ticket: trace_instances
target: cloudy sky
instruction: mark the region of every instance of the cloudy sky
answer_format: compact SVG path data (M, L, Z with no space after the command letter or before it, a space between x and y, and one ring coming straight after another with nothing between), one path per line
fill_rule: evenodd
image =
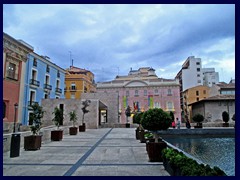
M82 4L78 5L65 5L49 4L33 5L27 4L9 5L3 4L3 31L16 39L21 39L33 46L36 53L40 55L46 55L50 57L52 62L65 69L71 65L72 58L74 66L87 69L94 73L96 82L113 80L118 75L127 75L131 67L136 70L141 67L153 67L159 77L168 78L174 78L188 56L194 56L202 59L202 63L203 67L214 67L219 74L220 81L228 82L232 79L235 79L235 5L217 4L211 5L179 4L175 5L171 4L149 4L139 5L135 4L93 5Z

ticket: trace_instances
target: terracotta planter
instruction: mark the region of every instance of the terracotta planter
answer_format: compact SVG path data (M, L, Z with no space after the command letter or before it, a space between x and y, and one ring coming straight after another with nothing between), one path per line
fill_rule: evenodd
M78 128L76 127L70 127L69 130L69 134L72 135L77 135L78 131Z
M53 130L55 131L51 131L51 140L54 141L61 141L63 137L63 130Z
M162 142L158 142L156 143L154 142L150 142L146 143L146 146L148 146L147 149L148 154L149 158L149 161L152 162L161 162L163 161L162 157L162 153L161 153L163 149L164 149L168 146L167 145L165 142L161 141Z
M24 139L24 149L27 150L39 150L41 146L41 144L42 136L38 135L33 135L29 136L25 136Z
M79 126L79 132L85 132L86 131L86 127L84 122L83 124Z

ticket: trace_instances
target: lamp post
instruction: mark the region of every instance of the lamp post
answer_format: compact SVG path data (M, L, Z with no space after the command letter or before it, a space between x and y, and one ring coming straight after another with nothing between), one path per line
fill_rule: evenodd
M18 157L20 153L20 139L21 141L20 137L21 138L19 133L15 133L16 119L16 113L18 106L18 105L16 102L14 105L15 110L14 121L13 133L11 139L10 153L10 157L12 158L14 157Z
M16 102L14 105L15 111L14 118L14 122L13 133L15 133L16 119L16 113L18 106L18 104Z

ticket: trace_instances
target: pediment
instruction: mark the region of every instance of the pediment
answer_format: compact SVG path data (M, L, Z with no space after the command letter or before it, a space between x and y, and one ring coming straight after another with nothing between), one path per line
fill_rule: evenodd
M148 86L148 84L146 82L138 80L133 80L135 81L131 81L126 84L125 87L137 87L144 86Z

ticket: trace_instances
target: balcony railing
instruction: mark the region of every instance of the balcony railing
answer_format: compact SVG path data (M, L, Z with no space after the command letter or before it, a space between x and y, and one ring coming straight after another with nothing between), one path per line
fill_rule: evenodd
M62 89L58 88L57 89L56 87L55 92L60 93L62 93Z
M69 90L72 91L76 91L77 89L77 87L69 87Z
M39 81L32 79L30 79L30 84L33 85L38 86L39 88L40 82Z
M44 88L50 90L52 90L52 86L48 84L44 84Z
M32 101L28 101L28 105L29 107L35 104L38 104L38 102Z

